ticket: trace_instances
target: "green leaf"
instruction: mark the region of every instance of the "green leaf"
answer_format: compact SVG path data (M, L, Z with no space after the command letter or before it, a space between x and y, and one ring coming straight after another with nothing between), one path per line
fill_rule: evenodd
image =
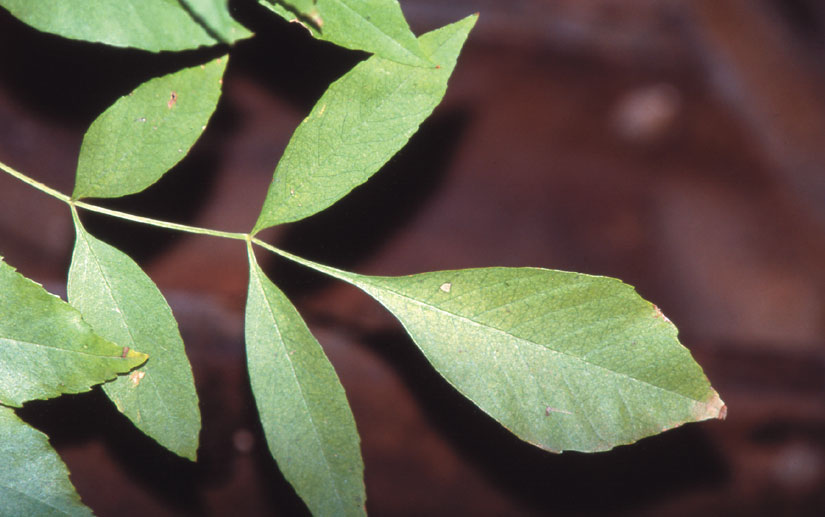
M44 290L41 286L22 276L0 258L0 361L0 403L11 406L19 406L28 400L53 398L63 393L75 393L87 391L94 385L114 378L117 374L126 372L146 361L147 355L130 350L125 353L123 348L105 340L93 332L90 326L82 320L80 313L62 300Z
M41 31L52 33L68 38L102 43L119 47L132 47L154 52L165 51L177 51L235 41L248 36L249 32L239 27L222 32L223 24L211 31L199 24L177 0L164 0L0 0L0 5L20 20Z
M691 421L725 417L726 408L687 349L678 342L676 329L655 306L639 297L633 288L616 279L535 268L493 268L434 272L401 277L376 277L357 275L317 265L313 266L357 286L388 308L401 322L428 359L450 384L523 440L551 451L577 450L591 453L627 444Z
M119 99L94 121L84 137L80 152L73 198L92 197L116 197L139 192L152 184L184 157L200 136L214 111L221 93L222 76L228 59L225 55L207 64L181 70L143 83L131 93Z
M71 304L80 311L86 321L102 336L121 345L148 353L151 359L141 368L102 387L121 413L125 415L143 432L174 453L193 460L196 456L201 422L193 375L175 319L165 299L153 282L131 258L113 247L96 239L84 230L75 214L75 224L77 236L68 279L68 297Z
M406 66L374 56L359 64L343 77L331 85L293 135L276 169L254 232L277 224L298 220L327 208L377 172L409 139L441 100L446 90L447 82L461 48L477 17L471 16L459 22L424 35L419 40L440 68L421 68Z
M349 49L366 51L395 62L416 66L432 67L434 63L430 61L428 54L421 46L409 27L397 0L285 0L277 2L273 0L259 0L263 5L288 21L300 21L314 37Z
M66 467L48 441L48 437L20 420L11 408L0 406L0 460L3 466L0 470L0 515L9 516L91 516L92 512L82 504L79 497L69 479L69 473Z
M246 310L245 327L249 376L269 448L281 471L314 515L365 515L365 490L363 482L363 465L356 426L343 389L331 364L294 307L280 290L268 280L257 264L250 247L250 280Z
M193 19L202 25L212 37L224 43L228 44L237 40L251 36L253 34L233 19L230 14L228 6L228 0L179 0L184 7L188 9Z

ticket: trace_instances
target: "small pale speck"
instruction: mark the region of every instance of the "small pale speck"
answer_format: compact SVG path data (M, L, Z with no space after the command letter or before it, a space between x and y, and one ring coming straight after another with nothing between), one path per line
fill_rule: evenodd
M551 413L560 413L569 415L573 414L571 412L564 410L555 408L550 406L546 406L545 411L545 416L550 416Z
M449 293L451 290L452 284L449 282L445 282L440 286L440 290L446 293Z
M129 378L132 383L134 387L137 387L141 381L145 376L146 375L144 371L137 370L130 373Z

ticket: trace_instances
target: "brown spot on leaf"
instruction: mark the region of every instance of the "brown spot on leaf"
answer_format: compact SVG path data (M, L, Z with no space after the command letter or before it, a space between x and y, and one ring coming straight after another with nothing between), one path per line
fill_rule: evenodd
M170 98L167 103L167 107L171 109L176 103L178 97L176 92L172 91L170 95Z
M446 293L449 293L451 290L451 286L453 285L449 282L445 282L440 286L440 290Z

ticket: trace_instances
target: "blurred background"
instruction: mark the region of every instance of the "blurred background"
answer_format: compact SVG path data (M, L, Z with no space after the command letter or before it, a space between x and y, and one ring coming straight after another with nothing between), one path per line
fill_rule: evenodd
M297 305L336 367L350 399L362 439L369 512L374 515L818 515L825 513L825 5L818 0L452 0L405 0L401 3L417 34L480 11L443 103L407 146L375 177L325 213L265 234L277 246L331 265L370 274L396 274L479 266L536 266L620 277L662 308L729 407L728 420L693 424L605 453L552 455L523 444L464 400L431 369L391 315L353 289L261 254L269 273ZM238 242L168 232L85 214L88 230L136 258L165 293L179 321L198 387L204 424L198 464L176 458L133 429L99 391L26 406L25 419L47 433L68 465L82 499L100 515L299 515L306 512L267 454L245 374L242 320L247 278L244 246ZM311 40L300 26L281 22L249 1L237 1L237 17L262 34L233 48L219 108L202 138L182 164L145 193L99 204L164 219L236 232L251 229L288 136L331 81L365 56ZM31 30L0 10L0 160L64 192L70 192L82 133L101 111L144 80L179 68L180 58L71 42ZM0 255L53 292L63 293L73 238L67 207L6 175L0 175ZM214 51L185 53L186 63L204 62Z

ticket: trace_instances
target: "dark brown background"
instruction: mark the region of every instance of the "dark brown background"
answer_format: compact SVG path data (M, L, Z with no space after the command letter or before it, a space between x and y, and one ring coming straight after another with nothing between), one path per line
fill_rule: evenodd
M456 68L446 99L408 146L368 183L323 214L266 234L274 244L325 263L366 273L399 274L470 266L528 265L618 276L667 313L729 407L729 419L690 425L607 453L550 455L519 442L461 398L432 370L392 318L359 292L267 257L268 271L299 307L343 379L362 437L369 510L373 515L821 515L825 508L825 267L825 100L825 8L816 0L608 0L578 1L408 0L402 3L417 33L480 11L481 17ZM247 275L243 243L167 232L88 215L88 229L136 258L166 294L178 318L195 373L204 420L198 464L175 458L135 431L98 392L27 405L25 418L50 434L84 500L100 515L288 515L305 511L266 454L244 370L242 321ZM263 34L233 49L220 106L204 136L183 162L147 192L106 205L160 218L233 231L250 229L289 135L327 85L363 56L308 39L301 28L276 21L247 2L237 2L238 17ZM0 160L67 193L84 129L105 107L145 79L179 67L176 57L115 50L38 34L0 11ZM55 292L63 292L73 236L66 206L0 174L0 253L13 265ZM184 59L201 62L209 53L194 52Z

